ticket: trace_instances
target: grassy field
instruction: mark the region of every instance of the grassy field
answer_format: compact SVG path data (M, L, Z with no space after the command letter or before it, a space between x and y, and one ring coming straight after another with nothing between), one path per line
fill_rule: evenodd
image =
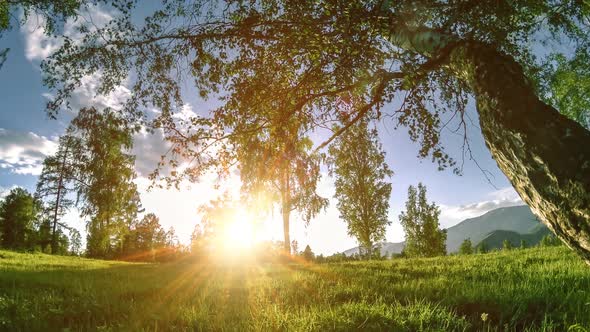
M206 266L187 261L163 264L136 264L0 251L0 330L19 331L76 331L80 330L125 331L211 330L228 331L258 330L263 331L283 330L296 331L359 330L415 331L514 330L583 331L590 327L590 268L563 246L482 255L317 265L309 264L263 264L249 263Z

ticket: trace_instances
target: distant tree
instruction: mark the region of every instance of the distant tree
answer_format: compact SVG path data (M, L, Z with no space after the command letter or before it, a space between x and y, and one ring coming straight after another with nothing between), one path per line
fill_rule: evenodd
M78 255L81 254L82 246L82 240L81 235L79 231L73 228L70 228L70 254L74 255Z
M85 159L80 171L82 177L81 181L86 184L79 193L85 202L81 209L82 216L89 217L87 228L88 232L87 245L87 255L91 257L112 257L120 250L130 225L135 219L140 208L139 195L134 180L136 176L134 168L134 157L127 152L132 148L133 140L133 134L138 128L133 126L116 112L108 108L101 111L94 108L86 108L80 110L77 116L72 122L70 129L73 135L79 138L85 154Z
M526 240L522 239L521 239L520 243L520 247L518 248L523 249L527 248L527 245Z
M0 204L0 209L1 241L2 247L10 249L31 249L35 244L37 238L36 236L35 223L38 219L42 208L41 202L31 195L29 192L22 188L13 188Z
M35 251L40 251L46 253L50 253L54 252L52 248L52 238L51 221L45 216L43 216L37 220L36 225L35 244L35 248L34 246ZM41 209L45 211L45 208Z
M468 238L464 240L461 245L459 251L460 254L467 255L473 254L473 246L471 240Z
M330 175L336 175L335 182L335 196L338 200L338 208L341 218L347 223L349 235L355 237L360 245L362 254L369 258L373 257L374 244L385 239L386 226L392 224L388 219L389 200L391 192L391 184L384 180L393 175L385 161L385 154L378 139L378 134L375 128L369 129L367 120L362 120L336 139L336 143L330 147Z
M512 243L507 239L506 238L503 242L503 248L501 249L506 250L512 250L513 248Z
M291 249L292 255L298 255L299 253L298 249L298 244L297 240L293 240L291 243Z
M543 237L539 244L540 247L544 247L557 246L562 244L562 243L559 239L552 235L548 234L547 235Z
M135 224L134 228L130 232L129 237L132 242L130 251L133 256L137 257L137 259L151 261L155 259L159 251L163 250L169 246L166 240L165 232L161 225L157 216L152 213L147 213L141 220Z
M190 243L190 254L195 257L200 257L204 256L207 247L206 245L207 241L207 237L202 226L198 223L193 230L191 234Z
M291 213L296 211L307 225L317 214L328 206L328 200L317 194L317 184L321 176L318 155L312 153L313 142L306 135L297 118L283 118L284 110L280 109L266 110L262 112L267 121L273 124L266 130L250 135L238 135L232 136L231 144L237 148L235 153L242 182L242 190L246 197L257 197L262 192L266 194L261 197L262 204L255 202L257 206L266 205L266 209L273 209L277 204L281 212L283 227L283 241L285 253L291 253L290 226ZM232 120L245 128L250 127L249 116L244 115Z
M207 203L200 206L198 210L201 215L201 219L198 225L201 238L198 245L202 248L206 248L213 253L218 252L220 248L218 247L224 239L220 238L223 234L224 229L228 223L232 222L236 214L237 204L227 192L225 192L220 196L211 200ZM271 246L270 242L268 245Z
M306 245L306 246L303 252L302 251L302 256L306 261L310 262L314 260L315 256L309 245Z
M321 255L317 255L315 259L315 262L319 264L324 263L326 262L326 258L322 255L324 254L319 254Z
M489 252L489 250L485 242L480 242L477 246L476 250L478 254L484 254Z
M53 155L46 157L43 163L43 168L38 180L35 196L45 201L45 213L50 218L51 238L51 252L55 254L58 250L58 234L61 229L69 227L59 221L75 203L68 196L68 195L85 189L86 184L80 180L81 161L84 157L81 142L78 138L68 134L60 137L57 152Z
M419 182L417 189L411 185L408 190L408 200L406 203L406 210L400 214L399 218L402 226L406 234L406 238L404 252L408 257L431 257L446 254L446 231L439 229L439 223L438 218L441 212L435 203L428 204L426 196L426 187Z

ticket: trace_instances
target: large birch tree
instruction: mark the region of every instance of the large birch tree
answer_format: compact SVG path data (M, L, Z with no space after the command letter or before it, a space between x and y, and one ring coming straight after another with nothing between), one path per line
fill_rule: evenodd
M249 130L243 130L234 119L243 119L248 110L280 109L282 118L294 118L311 128L330 128L339 119L343 104L350 105L348 120L324 142L316 145L316 150L321 151L354 123L366 116L390 116L396 125L406 127L412 139L420 144L419 157L432 158L439 167L461 170L440 143L441 118L454 116L463 128L467 128L465 117L468 97L476 100L481 130L492 155L522 198L539 218L586 261L590 261L590 133L587 128L588 111L578 107L590 98L582 91L587 85L564 80L551 84L557 70L565 70L583 78L588 76L588 62L569 60L572 53L577 59L587 57L589 46L588 30L590 9L585 1L371 1L289 1L283 0L211 2L170 0L140 25L133 15L133 6L117 6L119 14L105 28L84 31L82 40L65 39L64 46L43 64L46 85L56 91L56 98L48 104L49 115L56 115L86 75L100 73L99 92L107 94L130 77L132 96L124 107L131 118L147 120L145 109L155 107L162 111L152 125L162 128L174 146L168 159L176 166L179 158L197 161L180 171L170 174L172 179L197 178L207 168L234 163L233 143L210 149L211 141L246 140L249 135L275 124L253 110L248 116ZM197 94L203 97L219 97L222 106L180 124L173 115L183 104L183 88L186 77L191 77ZM556 41L571 48L541 53L532 51L545 40ZM554 61L559 53L566 56L566 65ZM400 100L401 108L390 106L394 100ZM556 106L578 109L557 111Z

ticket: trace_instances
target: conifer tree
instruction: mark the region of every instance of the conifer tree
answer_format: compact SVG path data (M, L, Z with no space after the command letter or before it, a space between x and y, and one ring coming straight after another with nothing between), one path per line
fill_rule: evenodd
M459 253L465 255L473 254L473 246L471 240L468 238L467 237L462 243L459 250Z

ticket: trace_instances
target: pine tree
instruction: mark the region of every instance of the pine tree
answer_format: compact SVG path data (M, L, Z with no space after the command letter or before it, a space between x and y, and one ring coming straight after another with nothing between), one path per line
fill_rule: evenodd
M459 253L465 255L473 254L473 246L471 240L468 238L467 237L462 243L459 250Z
M431 257L446 254L446 230L439 229L439 223L438 218L441 212L435 203L428 204L426 197L426 187L419 182L417 189L411 185L408 190L408 200L406 203L406 211L401 213L399 217L402 226L406 234L406 239L404 253L410 257Z
M51 252L55 254L58 250L58 234L63 228L68 229L68 226L60 222L61 219L74 204L69 195L80 192L86 184L80 180L80 174L79 174L84 156L80 140L67 132L64 136L60 137L59 142L58 149L55 155L46 157L43 163L43 168L38 180L35 196L45 201L46 210L45 213L50 219L51 236Z
M306 261L310 262L314 260L315 256L309 245L306 245L306 246L302 254L302 256Z
M385 162L385 154L378 140L377 130L368 128L368 122L364 120L353 126L344 134L338 138L335 144L329 149L331 166L330 173L335 176L335 196L338 200L337 206L340 213L340 217L347 223L349 235L355 237L359 243L364 257L372 258L375 244L385 239L386 227L392 223L388 219L389 199L391 192L391 184L386 182L386 178L391 177L393 173Z

